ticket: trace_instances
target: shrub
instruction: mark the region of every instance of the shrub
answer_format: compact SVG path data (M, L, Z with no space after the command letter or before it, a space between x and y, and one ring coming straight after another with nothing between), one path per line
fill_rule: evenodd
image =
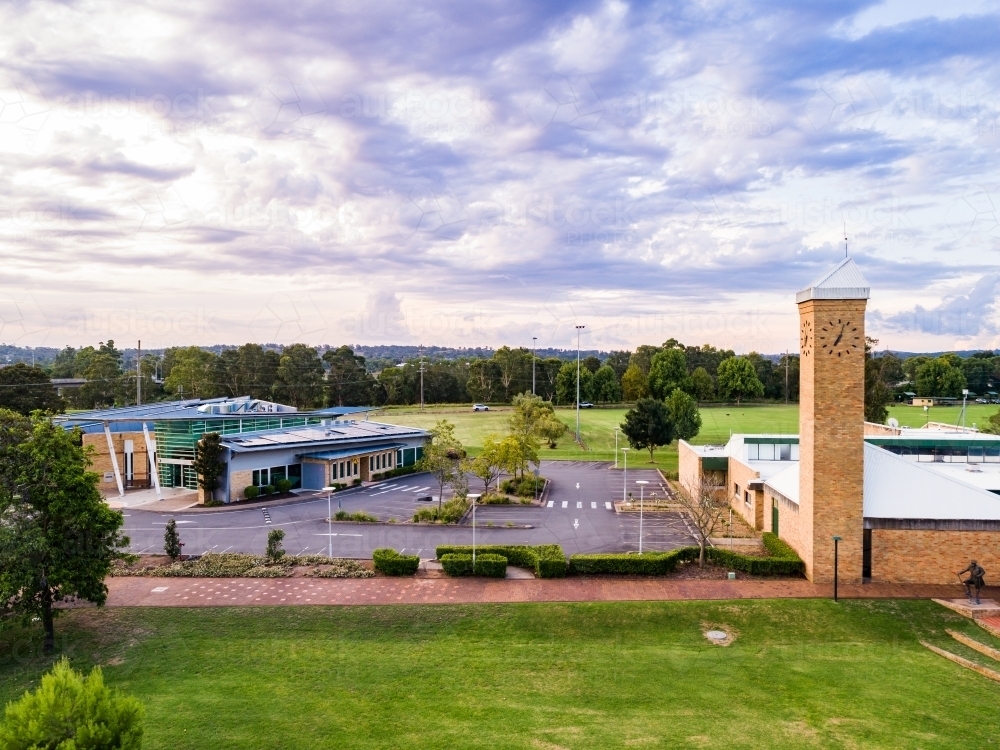
M364 511L360 511L353 513L349 513L343 510L338 510L334 516L334 520L343 521L350 521L366 523L378 523L378 518L377 517Z
M281 479L276 481L275 486L278 493L286 493L290 491L293 486L293 482L288 479Z
M250 485L252 486L246 486L243 492L244 498L248 500L252 500L257 498L260 493L259 487Z
M706 550L707 558L714 563L755 575L795 575L804 573L804 563L790 546L771 532L763 533L762 542L769 555L765 557L747 556L721 548L711 548Z
M440 561L445 572L451 576L473 575L472 554L457 554L451 553L439 556Z
M71 668L65 656L42 678L40 686L33 692L25 693L18 701L7 704L4 721L0 726L0 748L116 748L122 750L137 750L141 747L143 734L143 706L138 700L105 686L101 669L96 666L86 678Z
M511 503L510 498L503 494L495 493L491 493L481 496L477 502L477 505L503 505Z
M359 486L363 483L360 477L358 477L353 480L351 484L353 486Z
M411 474L416 473L417 470L415 465L410 465L412 466L399 467L376 474L371 475L373 479L388 479Z
M674 571L682 560L698 559L698 548L690 547L667 552L635 553L589 554L573 554L570 559L570 568L574 573L583 574L648 575L663 575Z
M261 487L261 494L267 496L275 493L275 489L274 485L269 484Z
M558 544L532 545L487 545L477 546L477 559L480 554L494 554L502 556L507 560L508 564L533 570L539 578L565 577L567 570L566 560L562 549ZM471 545L443 545L436 548L436 555L440 560L446 554L467 554L471 557Z
M421 509L414 514L414 522L427 522L451 524L459 522L468 510L470 506L468 500L464 498L454 498L442 504L440 511L436 506Z
M268 534L266 551L265 555L269 563L278 563L285 554L282 544L285 534L284 529L271 529Z
M376 569L389 576L399 576L412 575L418 570L420 559L415 555L410 556L402 555L392 548L380 548L373 551L373 562Z
M479 554L478 550L475 558L474 571L475 575L496 578L504 578L506 574L507 563L507 559L501 555L493 554Z
M342 509L337 511L334 515L334 520L343 521L349 520L350 514Z
M543 477L536 477L532 474L526 474L519 478L509 478L502 481L500 485L501 491L510 494L516 495L522 497L534 497L536 493L540 494L544 488L545 480Z
M175 519L171 518L166 524L164 538L164 553L173 561L178 560L182 552L182 544L178 533Z

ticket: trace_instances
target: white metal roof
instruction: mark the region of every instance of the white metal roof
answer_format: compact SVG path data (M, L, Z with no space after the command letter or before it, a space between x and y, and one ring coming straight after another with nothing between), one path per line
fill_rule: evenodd
M792 462L781 462L788 467L766 480L765 484L787 499L797 504L799 500L799 461Z
M308 446L312 445L319 449L323 447L358 441L370 442L406 436L427 436L427 432L417 428L366 421L362 422L348 421L334 422L328 426L311 426L226 435L222 437L222 443L235 452L262 450L279 447Z
M928 464L911 461L866 442L864 446L864 517L869 518L957 520L1000 520L1000 496L966 482L961 475L945 474Z
M870 286L858 267L851 258L846 258L796 295L796 302L800 303L811 299L868 299L870 295Z

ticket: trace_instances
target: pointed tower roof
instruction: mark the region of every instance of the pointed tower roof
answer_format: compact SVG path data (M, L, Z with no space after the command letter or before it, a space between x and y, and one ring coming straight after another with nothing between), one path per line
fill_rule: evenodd
M797 303L815 299L868 299L870 295L870 286L855 263L852 258L846 258L807 287L797 293L796 298Z

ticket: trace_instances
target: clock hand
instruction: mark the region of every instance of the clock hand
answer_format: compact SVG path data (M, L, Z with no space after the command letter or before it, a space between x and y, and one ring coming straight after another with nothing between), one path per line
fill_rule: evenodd
M846 327L846 323L842 325L841 329L838 335L833 343L833 346L836 346L841 340L843 336L845 327Z

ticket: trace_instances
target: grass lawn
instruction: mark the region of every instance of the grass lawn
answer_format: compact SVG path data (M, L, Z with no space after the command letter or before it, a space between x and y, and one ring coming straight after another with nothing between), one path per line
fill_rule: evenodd
M745 404L738 406L703 406L700 410L703 422L702 431L692 442L702 444L725 444L732 433L798 433L798 404ZM456 434L473 455L477 452L485 436L491 432L504 432L510 407L491 407L491 411L474 413L469 406L429 406L422 411L413 407L392 407L372 415L373 420L429 428L439 419L447 419L456 425ZM599 408L580 410L581 434L586 451L574 441L576 412L571 408L557 408L556 413L570 428L555 450L543 447L540 453L543 459L590 460L614 460L615 429L624 419L626 408ZM895 417L901 425L919 427L925 423L926 417L922 408L905 405L895 405L890 408L890 416ZM983 426L999 406L970 404L967 409L966 424L971 427L975 423ZM675 445L656 451L656 465L663 470L677 470L677 450ZM930 408L930 420L955 424L959 418L960 407L939 407ZM634 451L630 457L630 465L649 466L648 452L638 456ZM619 435L619 446L628 445Z
M141 698L147 709L145 750L248 748L522 749L693 748L986 748L1000 743L992 716L1000 715L1000 686L923 649L918 638L982 660L943 634L946 626L1000 646L972 623L926 601L764 601L426 606L78 610L57 621L57 642L80 669L103 663L107 682ZM51 662L39 656L40 636L36 630L0 632L0 702L5 703L34 685ZM738 635L728 648L708 644L701 631L712 625Z

